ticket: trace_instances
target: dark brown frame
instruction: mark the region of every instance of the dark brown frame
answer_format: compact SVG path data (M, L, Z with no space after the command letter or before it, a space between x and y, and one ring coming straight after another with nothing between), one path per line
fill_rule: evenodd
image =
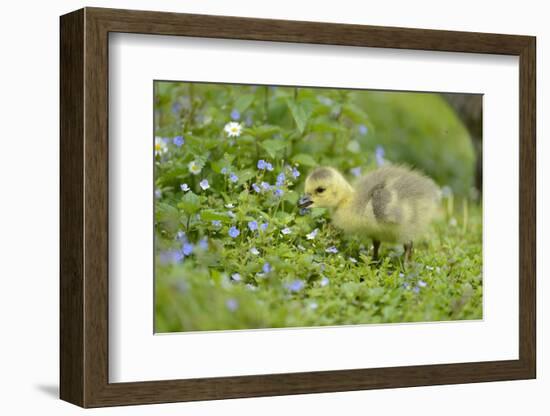
M60 322L60 395L63 400L85 407L91 407L295 394L525 379L536 378L536 292L535 259L536 247L535 106L536 42L534 37L522 36L336 24L92 8L85 8L60 17L61 57L61 163ZM333 371L123 383L109 383L108 376L108 47L109 32L116 32L356 46L511 55L519 56L520 68L520 179L519 352L519 360L345 370Z

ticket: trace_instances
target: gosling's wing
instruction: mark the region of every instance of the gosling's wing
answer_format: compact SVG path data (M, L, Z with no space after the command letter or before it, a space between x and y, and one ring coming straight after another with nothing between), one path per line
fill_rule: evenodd
M386 178L379 175L369 175L362 180L358 185L357 190L357 212L361 215L371 218L377 222L388 224L399 224L402 219L401 206L400 208L396 193L386 182Z
M402 220L402 208L400 207L396 192L390 188L384 183L380 183L373 187L370 193L370 203L376 220L381 223L392 224L399 224Z

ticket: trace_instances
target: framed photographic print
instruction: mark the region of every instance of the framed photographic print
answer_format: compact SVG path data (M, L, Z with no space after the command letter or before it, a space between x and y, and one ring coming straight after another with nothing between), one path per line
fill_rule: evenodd
M535 291L535 37L90 8L61 16L61 399L85 407L92 407L523 379L536 376Z

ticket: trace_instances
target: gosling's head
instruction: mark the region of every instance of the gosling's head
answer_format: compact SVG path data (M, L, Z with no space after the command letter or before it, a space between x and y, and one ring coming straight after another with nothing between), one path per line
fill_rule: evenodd
M320 167L311 172L306 179L305 184L305 195L299 200L299 207L304 208L309 207L332 208L336 208L353 193L353 188L339 172L333 168L327 167Z

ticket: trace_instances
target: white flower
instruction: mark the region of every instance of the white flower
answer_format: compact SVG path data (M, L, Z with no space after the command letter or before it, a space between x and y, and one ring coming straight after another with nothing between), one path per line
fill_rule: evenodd
M255 247L254 247L250 249L250 252L254 255L258 255L260 254L259 250Z
M168 148L167 147L166 140L160 137L155 137L155 142L154 147L155 151L155 155L161 155L167 152Z
M225 207L229 209L231 209L235 207L233 203L228 203L230 204L226 204Z
M352 263L356 264L358 262L357 259L353 258L354 257L349 257L349 261Z
M199 174L202 170L202 166L198 163L195 161L191 161L188 165L189 172L195 175Z
M210 188L210 186L208 182L208 180L204 179L199 183L199 187L200 185L201 189L206 190Z
M181 184L180 187L183 192L186 192L190 190L189 186L185 183L183 184Z
M228 136L229 137L238 137L240 136L242 131L242 127L240 123L234 122L230 122L225 125L224 129Z

